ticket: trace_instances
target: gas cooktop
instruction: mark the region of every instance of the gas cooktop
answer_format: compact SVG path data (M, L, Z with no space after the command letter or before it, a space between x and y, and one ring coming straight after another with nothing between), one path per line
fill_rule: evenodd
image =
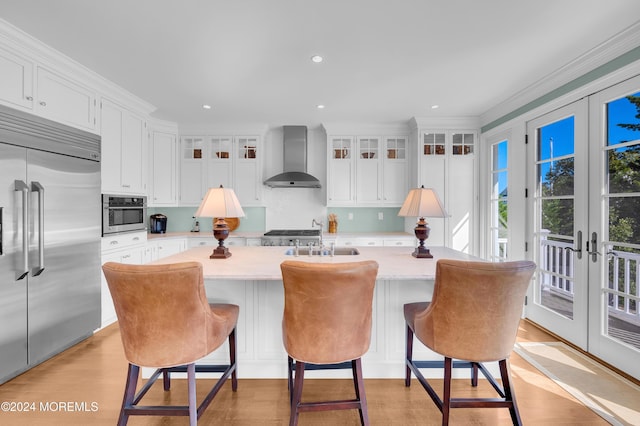
M320 229L304 229L302 230L271 230L265 233L264 236L287 237L311 237L320 236Z

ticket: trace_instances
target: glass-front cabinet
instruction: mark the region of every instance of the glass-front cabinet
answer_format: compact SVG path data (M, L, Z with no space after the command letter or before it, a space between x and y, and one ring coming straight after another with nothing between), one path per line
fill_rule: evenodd
M335 206L400 206L405 198L408 191L408 169L407 158L408 136L328 136L328 142L327 205Z
M353 205L355 202L355 165L353 159L353 151L355 142L355 138L351 136L328 136L328 159L327 163L328 167L327 180L327 205Z
M477 141L477 131L473 130L435 129L420 129L416 132L418 136L417 155L417 169L417 185L434 189L444 204L449 217L443 218L427 218L431 228L430 240L431 244L447 246L468 253L474 252L474 231L477 227L476 207L477 201L477 181L474 177L477 169L476 149Z
M209 188L223 186L233 188L242 206L257 206L262 202L262 192L260 150L260 136L211 135L209 136L182 136L181 141L181 159L180 204L186 206L198 206Z
M205 161L206 157L203 158L203 153L205 149L204 137L198 136L181 137L180 187L180 196L179 200L181 205L199 205L205 192L205 184L203 179L205 168Z

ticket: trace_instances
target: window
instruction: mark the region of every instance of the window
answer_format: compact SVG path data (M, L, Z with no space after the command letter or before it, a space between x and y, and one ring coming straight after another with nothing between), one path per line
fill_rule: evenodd
M490 204L490 224L489 229L490 233L491 245L489 252L489 257L491 261L498 262L507 260L508 254L508 205L507 168L508 140L503 140L491 145L491 181Z

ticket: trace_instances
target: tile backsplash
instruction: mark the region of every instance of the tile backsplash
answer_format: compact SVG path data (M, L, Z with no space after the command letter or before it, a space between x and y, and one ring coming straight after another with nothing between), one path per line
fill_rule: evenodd
M400 208L381 207L377 208L350 207L332 208L325 208L325 212L317 217L322 219L325 225L325 232L328 228L328 215L332 213L336 215L338 220L338 232L405 232L405 218L396 216ZM167 232L189 232L192 228L195 221L193 215L197 209L196 207L150 207L147 212L149 216L158 213L167 215ZM246 217L240 219L240 224L236 231L245 232L267 232L266 213L266 207L243 207ZM212 218L198 218L200 230L202 232L212 232Z

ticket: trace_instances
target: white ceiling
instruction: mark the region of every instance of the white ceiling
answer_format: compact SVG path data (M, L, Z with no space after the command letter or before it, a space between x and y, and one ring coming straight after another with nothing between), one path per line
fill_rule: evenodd
M635 23L640 17L640 0L627 0L225 0L0 0L0 17L157 107L153 116L186 125L231 123L304 124L311 126L329 122L388 123L407 122L411 117L454 116L479 116ZM323 55L326 61L316 65L309 60L313 54ZM203 103L212 104L212 110L202 110ZM316 104L326 104L326 109L318 110Z

